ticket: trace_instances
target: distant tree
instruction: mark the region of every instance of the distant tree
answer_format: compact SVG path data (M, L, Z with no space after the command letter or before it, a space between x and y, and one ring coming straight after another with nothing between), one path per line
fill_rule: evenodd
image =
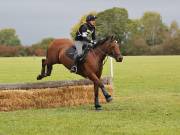
M20 48L16 46L12 46L0 45L0 56L3 57L11 57L18 56L18 52Z
M128 11L126 9L122 8L120 8L114 7L114 8L103 11L98 13L97 16L98 17L96 25L97 29L97 35L99 38L106 37L108 35L115 35L117 40L120 42L121 41L125 40L125 33L127 32L128 20Z
M161 15L159 13L155 12L145 12L143 16L140 20L142 24L144 27L144 38L145 38L148 45L154 45L161 44L163 41L163 36L162 34L163 32L166 28L167 27L163 24Z
M180 55L180 38L174 38L168 41L163 44L163 50L164 54L173 55Z
M15 29L9 28L7 29L1 29L0 32L0 45L15 46L20 46L21 44L21 42L19 38L16 34L16 33Z
M148 54L150 48L149 47L146 43L146 42L142 36L140 35L133 35L131 39L129 41L125 46L125 55L144 55Z
M28 53L36 56L45 56L46 55L46 51L51 42L55 39L50 37L49 38L45 38L41 40L41 41L37 43L32 45L31 48L29 48L27 49Z
M46 55L46 51L44 49L38 48L34 51L34 55L37 56L45 56Z
M142 42L143 38L142 39L143 35L143 27L141 25L139 20L134 20L128 19L128 21L126 25L127 25L126 27L127 29L124 36L124 41L121 43L124 43L120 46L122 46L121 49L124 55L131 54L131 51L134 55L135 51L132 50L134 49L138 46L135 47L134 41L135 43L137 39L138 41L139 39L138 43L141 39ZM137 52L138 47L136 50Z
M51 37L47 38L45 38L41 40L41 41L37 43L32 45L32 48L37 49L38 48L46 50L51 42L55 39Z
M176 37L180 36L180 30L177 22L175 21L173 21L170 26L170 34L172 38L176 38Z

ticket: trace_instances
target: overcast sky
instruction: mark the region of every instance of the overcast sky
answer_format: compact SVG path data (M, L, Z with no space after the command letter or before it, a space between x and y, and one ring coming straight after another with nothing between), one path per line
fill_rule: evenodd
M144 12L149 11L154 11L159 12L162 16L163 20L166 24L170 24L175 19L180 25L180 0L120 0L0 0L0 29L5 28L15 28L19 37L24 45L30 45L39 41L43 38L48 37L53 37L57 38L66 37L70 37L69 33L72 26L79 21L80 17L85 14L91 11L95 11L99 12L109 8L116 7L122 7L127 9L129 14L129 18L138 18L142 16Z

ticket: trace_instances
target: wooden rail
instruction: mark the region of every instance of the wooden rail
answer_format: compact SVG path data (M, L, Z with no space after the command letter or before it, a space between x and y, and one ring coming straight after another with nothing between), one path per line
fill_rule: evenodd
M87 85L91 85L93 84L92 81L91 81L87 79L82 79L80 80L71 80L55 81L48 81L44 82L30 83L26 83L10 84L0 84L0 90L8 90L19 89L17 90L24 89L22 90L36 89L53 88L63 87L74 86ZM104 77L102 80L105 85L108 85L112 83L112 81L111 77Z

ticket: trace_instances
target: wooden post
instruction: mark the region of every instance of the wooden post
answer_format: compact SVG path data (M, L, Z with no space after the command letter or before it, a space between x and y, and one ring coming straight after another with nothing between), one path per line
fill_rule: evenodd
M110 75L113 80L114 75L113 70L113 60L110 56Z

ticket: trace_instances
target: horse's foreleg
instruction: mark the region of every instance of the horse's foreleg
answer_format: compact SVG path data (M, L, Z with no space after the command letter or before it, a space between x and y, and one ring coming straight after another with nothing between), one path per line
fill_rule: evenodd
M112 100L111 94L110 96L106 89L103 83L102 82L102 86L99 87L102 89L103 94L105 97L107 102L113 101Z
M111 94L110 96L106 89L104 85L100 80L95 74L91 74L90 76L89 74L89 79L93 81L95 85L96 85L102 89L103 94L106 99L107 102L110 102L112 99Z
M94 83L94 92L95 98L94 99L95 103L94 101L95 105L96 110L101 110L101 107L99 103L99 89L98 85Z

